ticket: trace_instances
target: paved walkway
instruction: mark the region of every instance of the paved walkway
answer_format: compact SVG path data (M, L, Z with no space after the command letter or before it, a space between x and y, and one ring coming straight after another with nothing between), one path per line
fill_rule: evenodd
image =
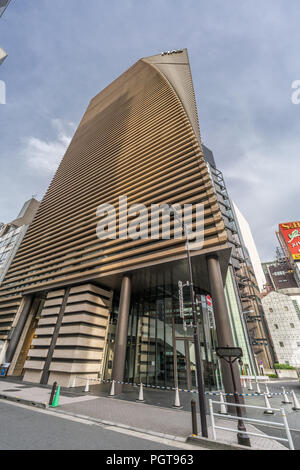
M88 416L112 423L121 423L128 426L164 434L166 438L170 435L186 438L191 435L191 413L185 411L162 408L155 406L139 403L126 402L117 398L101 397L84 402L69 404L61 407L61 410L71 412L77 415ZM278 441L255 437L251 437L251 443L253 448L257 448L263 450L287 450ZM221 441L230 444L236 444L236 434L232 432L217 430L217 438ZM236 428L237 423L224 419L216 419L217 425L229 428ZM259 431L251 425L246 425L248 431L257 432ZM209 438L212 439L211 425L208 425ZM208 423L210 422L208 416Z
M60 413L62 412L82 417L87 417L98 420L106 424L122 426L123 428L138 429L153 434L158 433L166 438L176 437L181 438L186 438L191 435L191 413L186 411L140 403L102 396L98 397L86 394L78 394L63 390L59 400L60 407L52 409ZM4 394L9 397L16 398L25 399L42 403L48 403L50 392L49 388L34 385L11 382L8 378L0 380L0 395ZM251 437L251 442L252 448L264 450L286 450L286 448L276 440L270 440L263 437L263 432L261 437ZM217 439L228 444L236 444L236 434L229 431L217 430ZM224 419L216 418L217 425L229 428L236 428L237 423ZM260 432L252 426L247 424L246 427L249 431ZM209 437L212 438L211 428L209 423Z
M24 384L23 386L21 382L17 381L11 382L8 377L7 379L0 379L0 395L4 395L11 398L18 399L40 403L48 406L51 392L51 388L47 387L41 387L33 385ZM89 395L83 394L76 394L71 392L63 391L60 395L60 405L65 405L78 402L87 401L94 399L95 397Z

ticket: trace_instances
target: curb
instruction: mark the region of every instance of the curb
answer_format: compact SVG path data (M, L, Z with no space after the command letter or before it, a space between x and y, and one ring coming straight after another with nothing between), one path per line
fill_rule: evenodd
M83 415L67 411L50 408L46 403L36 402L6 395L0 393L0 399L5 399L9 401L20 403L25 405L32 406L37 408L46 409L51 412L83 419L96 424L99 424L128 430L173 441L192 444L196 447L212 450L262 450L258 448L249 448L249 447L236 444L231 444L221 441L216 441L205 437L192 435L187 437L176 436L135 427L124 424L91 417L87 415Z
M111 426L129 430L158 437L165 439L186 443L188 438L177 436L172 435L155 431L147 430L124 424L91 417L92 416L84 415L56 409L55 413L63 414L83 419L93 422L97 424L101 424L107 426Z
M260 449L240 445L238 444L229 444L221 441L217 441L209 439L204 437L198 436L189 436L186 441L197 446L206 447L207 449L216 450L245 450L249 451L254 450L258 450Z
M23 404L40 408L44 409L48 408L48 407L47 403L36 402L31 400L27 400L22 398L5 395L0 393L0 399L5 399L9 401L17 402Z
M113 422L90 417L91 416L77 414L61 410L55 410L56 413L65 414L75 417L83 419L100 424L106 425L129 430L137 432L144 434L150 435L164 439L172 440L177 442L188 443L194 445L195 447L199 447L211 450L258 450L250 447L235 444L231 444L225 443L221 441L216 441L198 436L194 436L182 437L139 428L132 426L126 425L121 423L117 423Z

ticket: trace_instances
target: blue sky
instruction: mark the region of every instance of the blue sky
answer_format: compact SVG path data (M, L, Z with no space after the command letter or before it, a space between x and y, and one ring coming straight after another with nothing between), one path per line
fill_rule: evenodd
M7 89L7 104L0 107L0 221L7 221L16 216L24 201L33 195L42 198L69 141L91 98L140 58L171 49L188 47L197 101L201 134L204 143L213 150L218 167L223 171L230 194L250 224L262 260L273 258L276 242L274 232L279 222L299 220L299 181L300 105L291 104L292 82L300 78L300 61L299 56L300 30L299 26L300 8L299 0L282 1L278 0L251 1L231 0L109 0L13 0L0 20L0 46L6 50L8 57L0 68L0 80L5 81Z

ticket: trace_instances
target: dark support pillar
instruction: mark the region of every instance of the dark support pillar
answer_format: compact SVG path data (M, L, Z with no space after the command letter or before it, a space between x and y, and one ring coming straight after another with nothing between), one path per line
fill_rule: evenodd
M130 305L131 287L131 280L129 276L125 275L122 280L118 317L115 340L114 356L112 374L112 380L119 381L123 381L125 364L126 353L128 326L128 318ZM117 383L115 385L115 393L118 394L122 392L122 385Z
M19 342L22 333L27 319L31 309L33 301L33 296L30 295L25 297L23 308L19 318L18 322L13 331L11 335L10 341L6 352L5 359L8 363L12 361L14 354Z
M68 299L70 291L70 287L67 287L65 290L63 299L58 315L57 319L52 336L50 344L44 365L42 375L40 380L40 384L48 384L48 380L50 375L50 367L52 360L54 351L59 334L60 328L62 324L64 314Z
M219 260L217 255L207 255L207 261L208 271L215 318L218 344L219 347L234 346L233 338L230 323L224 291L224 287L220 267ZM222 360L221 361L221 365L224 388L226 393L232 393L234 392L230 368L229 364ZM239 370L236 362L233 365L233 370L236 381L238 393L242 393Z

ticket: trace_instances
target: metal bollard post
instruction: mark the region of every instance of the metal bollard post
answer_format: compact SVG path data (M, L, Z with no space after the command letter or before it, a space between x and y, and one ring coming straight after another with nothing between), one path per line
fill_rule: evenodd
M56 390L57 386L57 382L55 381L52 386L52 388L49 401L49 405L53 405L52 404Z
M289 446L290 450L295 450L289 427L285 412L286 411L282 408L281 407L281 412L285 428L289 444Z
M192 423L192 434L193 436L197 436L198 435L197 422L197 417L196 402L195 400L191 400L191 405Z

